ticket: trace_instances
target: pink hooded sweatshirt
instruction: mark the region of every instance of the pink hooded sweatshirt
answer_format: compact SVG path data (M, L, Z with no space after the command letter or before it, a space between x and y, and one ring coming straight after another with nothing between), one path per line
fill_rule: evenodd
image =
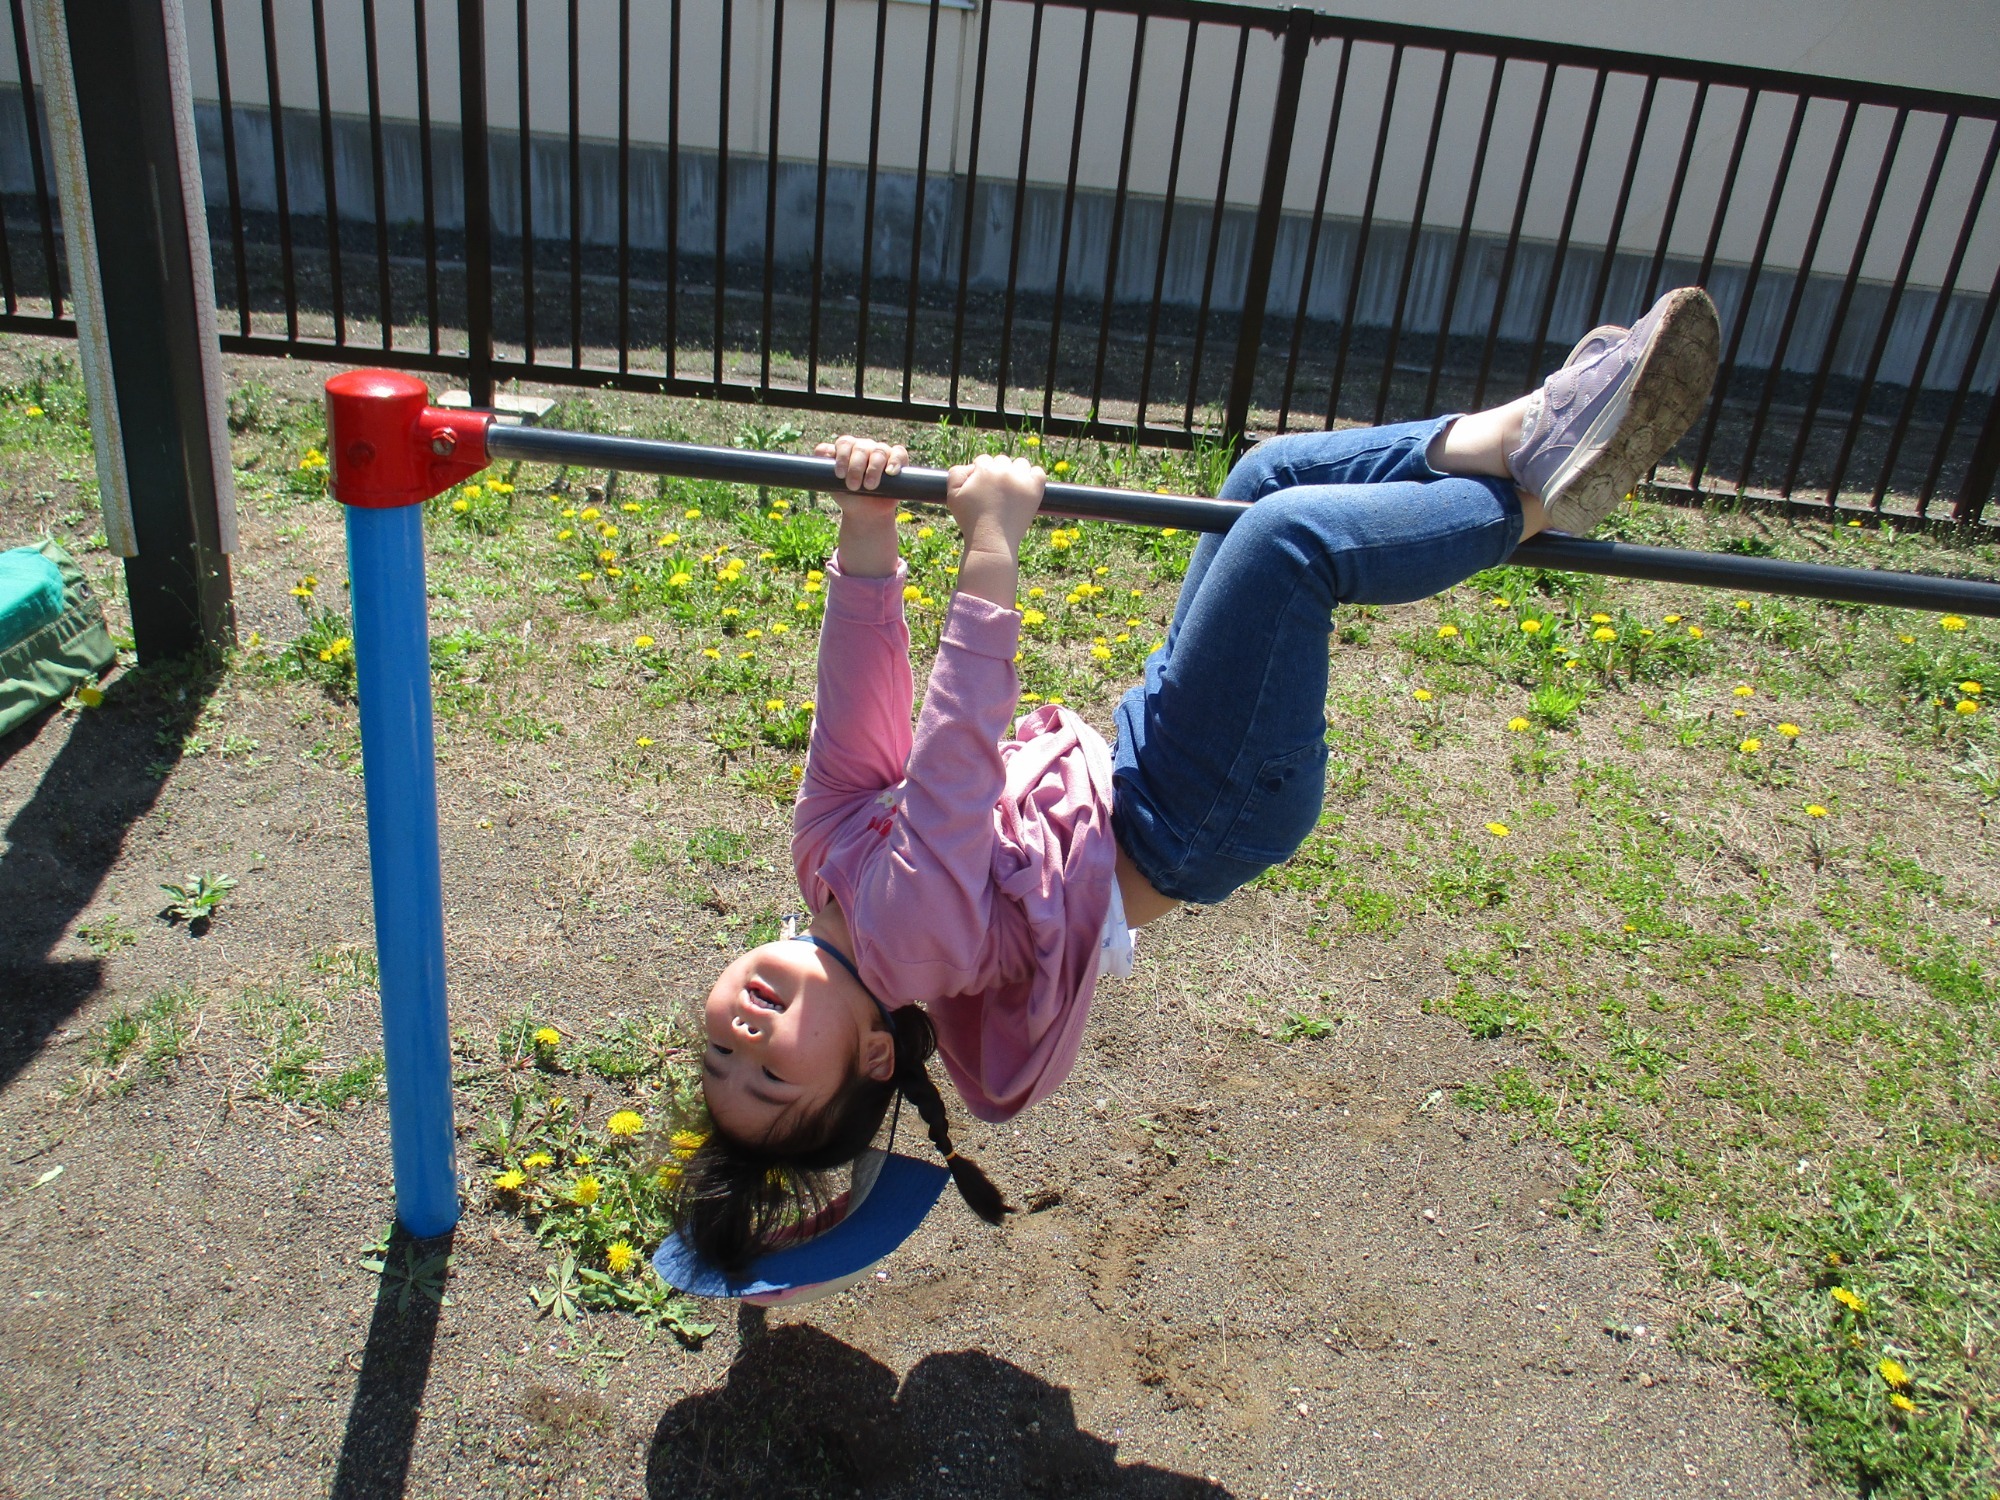
M1014 665L1021 614L967 594L954 594L913 741L913 686L903 594L905 571L880 579L849 577L829 562L812 737L794 820L793 856L801 893L815 912L831 893L846 915L863 981L890 1007L921 1003L935 1026L945 1067L973 1115L1003 1122L1060 1086L1073 1065L1097 974L1099 940L1115 876L1110 755L1101 737L1067 709L1047 705L1020 720L1016 738L1002 739L1020 696Z

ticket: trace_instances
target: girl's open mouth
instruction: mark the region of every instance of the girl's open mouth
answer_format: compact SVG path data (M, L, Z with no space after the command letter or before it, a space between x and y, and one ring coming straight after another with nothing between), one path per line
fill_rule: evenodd
M759 981L751 981L745 985L745 996L754 1007L774 1013L782 1014L786 1008L784 1001L773 991Z

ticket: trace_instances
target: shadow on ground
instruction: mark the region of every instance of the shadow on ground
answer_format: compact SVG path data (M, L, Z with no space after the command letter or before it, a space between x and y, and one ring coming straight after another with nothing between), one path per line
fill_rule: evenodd
M656 1428L647 1469L648 1500L755 1495L762 1500L847 1494L908 1500L934 1496L1101 1496L1140 1500L1225 1500L1230 1492L1211 1481L1145 1465L1120 1465L1114 1441L1078 1429L1070 1393L1002 1360L972 1350L928 1355L900 1383L890 1368L814 1328L794 1325L762 1334L755 1316L745 1319L745 1344L723 1388L695 1395L670 1408Z
M0 740L0 773L41 735L69 736L5 828L5 850L0 855L0 1087L5 1087L59 1027L95 994L104 980L102 958L64 955L59 949L115 864L133 825L150 811L180 754L181 728L193 724L216 684L214 672L184 666L157 673L127 673L107 684L103 704L70 720L48 712ZM164 724L152 717L160 709L167 713ZM155 892L137 898L143 907Z
M398 1225L392 1231L382 1261L384 1267L330 1493L331 1500L400 1500L405 1495L414 1443L437 1334L443 1283L443 1261L449 1257L454 1236L416 1241Z

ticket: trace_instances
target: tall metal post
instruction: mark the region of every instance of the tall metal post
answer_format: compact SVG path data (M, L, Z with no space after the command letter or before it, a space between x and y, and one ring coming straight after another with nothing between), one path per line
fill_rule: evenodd
M478 420L429 409L423 381L393 372L363 371L337 376L326 384L332 493L345 505L370 861L397 1216L410 1235L426 1239L450 1231L459 1218L454 1141L421 502L486 464Z
M39 0L37 30L93 426L107 536L124 559L133 629L141 661L166 660L235 641L229 554L234 546L234 495L181 0Z

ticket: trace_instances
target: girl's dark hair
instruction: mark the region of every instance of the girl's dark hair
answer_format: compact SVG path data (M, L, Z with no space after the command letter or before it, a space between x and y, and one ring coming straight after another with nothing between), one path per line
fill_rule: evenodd
M922 1009L910 1004L888 1012L895 1042L895 1071L885 1082L858 1072L820 1110L782 1125L756 1143L734 1139L712 1125L706 1139L682 1168L671 1203L675 1223L699 1256L730 1275L800 1235L801 1228L830 1206L828 1174L858 1158L872 1143L892 1102L899 1093L916 1109L966 1203L985 1221L997 1225L1011 1208L981 1168L952 1148L946 1107L925 1066L937 1047L934 1028Z

